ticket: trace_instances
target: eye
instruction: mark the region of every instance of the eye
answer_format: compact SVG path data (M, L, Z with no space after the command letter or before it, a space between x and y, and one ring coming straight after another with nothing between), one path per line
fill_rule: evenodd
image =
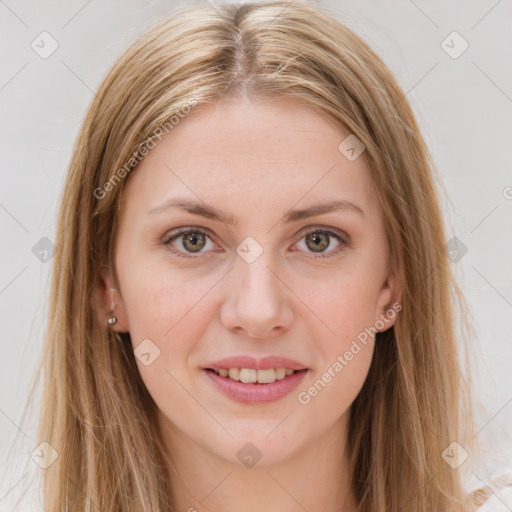
M190 254L200 254L208 250L202 251L207 245L208 240L213 244L208 233L202 229L194 228L186 228L170 234L162 240L163 245L171 246L171 251L178 256L189 259L198 257ZM337 253L349 245L348 237L346 238L336 232L317 228L307 232L299 241L304 240L307 248L313 248L311 252L315 253L315 258L319 259L331 256L333 253ZM338 243L337 247L325 254L322 252L331 245L331 238L335 238ZM175 245L174 243L180 239L183 239ZM184 253L181 249L184 249Z
M297 245L303 240L307 248L313 248L311 252L315 253L315 258L320 259L331 256L333 253L337 253L349 245L348 240L336 232L330 230L314 229L309 231L302 237ZM335 238L338 244L334 249L324 254L324 250L328 248L331 244L331 238Z
M165 238L162 242L165 245L174 246L173 242L181 238L182 240L177 245L191 253L201 253L201 249L206 246L206 240L210 238L207 232L200 229L195 229L187 228L171 235L171 236ZM191 256L179 250L171 248L172 252L181 257L192 259L196 256Z

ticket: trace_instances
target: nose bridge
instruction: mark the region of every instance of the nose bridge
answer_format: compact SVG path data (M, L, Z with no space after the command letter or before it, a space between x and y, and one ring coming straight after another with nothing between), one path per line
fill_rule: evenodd
M235 265L235 278L240 280L240 286L237 288L239 292L239 300L244 300L253 306L257 305L264 310L274 307L278 301L279 292L278 288L279 284L274 274L275 270L271 271L275 265L275 260L273 252L269 246L265 247L258 243L252 240L248 240L237 248L237 252L239 256L238 260Z
M237 257L234 264L229 293L228 309L224 318L227 327L234 328L243 328L252 336L262 336L275 329L287 325L291 317L288 305L284 303L283 285L277 277L276 262L272 249L259 243L249 237L237 247Z

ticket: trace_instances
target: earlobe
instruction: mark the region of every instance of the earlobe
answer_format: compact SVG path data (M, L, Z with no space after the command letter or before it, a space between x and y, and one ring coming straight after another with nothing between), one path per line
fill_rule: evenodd
M113 278L108 270L104 270L101 274L100 282L98 283L97 292L99 308L99 314L100 322L117 332L129 332L129 330L125 308L120 292Z

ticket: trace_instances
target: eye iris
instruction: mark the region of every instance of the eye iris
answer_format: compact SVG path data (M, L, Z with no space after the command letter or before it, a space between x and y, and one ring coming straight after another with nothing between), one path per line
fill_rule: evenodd
M321 248L320 246L320 251L326 249L329 245L329 237L326 233L312 232L314 233L309 233L306 237L306 242L309 246L308 242L313 240L315 244L316 244L320 242ZM323 238L323 244L322 241L322 236Z
M190 250L193 252L197 252L201 250L203 248L204 244L204 235L197 233L190 233L183 236L183 245L185 249ZM190 242L193 244L197 244L197 240L202 240L203 246L197 248L197 245L192 245L192 247L187 247L187 243Z

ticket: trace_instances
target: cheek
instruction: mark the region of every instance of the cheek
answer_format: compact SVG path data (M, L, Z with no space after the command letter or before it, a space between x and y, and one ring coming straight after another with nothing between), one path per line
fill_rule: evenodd
M374 345L373 317L369 293L361 287L353 288L344 288L343 294L338 287L333 287L327 301L315 303L322 321L314 319L308 328L315 339L315 349L320 355L309 380L298 391L297 399L300 405L311 409L305 411L311 417L323 417L326 422L333 422L348 409L359 393L366 379L372 360Z
M172 269L161 264L125 266L126 272L119 276L123 284L123 295L126 311L128 317L133 348L136 350L140 343L149 339L157 348L158 356L152 364L150 372L151 376L154 368L176 372L184 372L188 356L195 342L202 337L203 332L211 318L211 292L217 281L211 277L197 278L191 280L187 271ZM146 368L137 361L142 375L145 376Z
M340 272L333 278L310 290L304 301L314 314L308 313L309 323L308 328L315 340L316 349L321 355L311 380L301 388L303 395L298 397L301 404L311 408L311 413L332 416L332 420L348 408L357 396L365 381L371 364L374 346L375 327L374 308L376 298L377 280L363 269L357 270L353 266L350 272Z
M126 310L129 319L132 344L139 372L146 388L160 409L172 416L177 404L185 405L190 401L190 397L181 386L190 380L187 363L197 340L201 339L207 320L205 313L205 307L208 301L208 283L200 281L191 282L184 272L174 272L169 269L154 266L144 269L138 269L136 278L129 279L130 284L124 289ZM150 353L150 358L137 357L137 353ZM144 351L138 348L145 346Z
M345 270L334 273L325 279L318 281L315 286L302 287L297 294L309 308L310 312L308 313L313 331L319 334L324 333L319 339L331 339L336 348L342 349L345 344L365 329L374 325L375 304L377 296L376 279L365 271L352 268L349 270Z
M373 351L373 342L369 342L365 345L361 344L348 351L352 354L349 361L346 356L346 351L336 355L315 377L298 391L297 398L300 407L304 407L304 414L310 418L321 418L324 424L332 424L338 420L340 416L347 412L359 393L366 379L371 362Z
M139 256L135 253L125 257L119 261L119 276L123 284L123 296L127 314L130 322L130 327L136 334L145 335L150 332L161 340L174 329L180 325L180 319L186 323L187 314L193 311L195 306L207 292L208 286L208 280L194 279L192 282L186 270L180 270L173 268L159 257Z

